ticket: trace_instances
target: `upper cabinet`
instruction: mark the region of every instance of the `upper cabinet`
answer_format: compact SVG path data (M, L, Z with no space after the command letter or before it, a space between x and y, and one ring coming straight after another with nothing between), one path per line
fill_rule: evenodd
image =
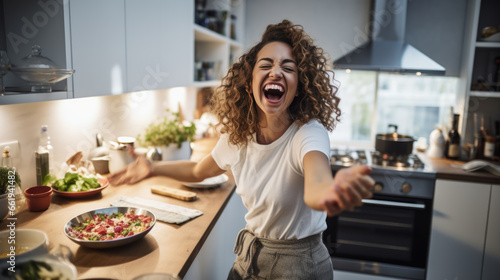
M100 95L119 94L127 91L126 84L127 79L125 13L125 2L121 0L109 0L105 1L95 0L71 0L68 4L68 18L65 27L71 37L65 49L71 59L70 65L75 72L71 79L73 83L74 95L71 97L84 97Z
M127 64L127 88L128 92L134 91L162 89L183 86L189 86L191 82L193 53L193 34L192 30L193 12L193 1L177 0L126 0L126 30Z
M465 143L474 143L474 135L479 129L482 116L483 118L485 127L495 134L494 128L495 122L500 120L500 78L500 17L497 15L500 10L500 1L496 0L472 0L468 2L468 9L469 14L465 28L466 33L464 48L464 56L461 76L463 81L463 95L460 99L462 102L464 117L462 124L462 133L464 136ZM496 34L487 36L490 30Z
M28 54L33 45L38 44L42 46L43 54L52 59L63 68L76 70L71 77L55 85L51 94L30 93L28 83L22 81L10 72L5 77L6 85L10 91L8 95L0 96L0 105L70 98L111 95L146 90L153 90L177 87L201 87L217 85L230 65L242 52L242 46L244 15L244 0L207 0L197 6L197 0L110 0L104 1L92 0L36 1L26 0L3 0L3 12L6 16L4 22L0 22L0 28L6 32L0 32L0 49L5 45L12 62L18 61Z
M193 85L201 87L206 86L214 86L220 83L220 79L223 77L230 66L243 52L244 4L244 0L194 0L194 20L192 24L194 31L194 58Z

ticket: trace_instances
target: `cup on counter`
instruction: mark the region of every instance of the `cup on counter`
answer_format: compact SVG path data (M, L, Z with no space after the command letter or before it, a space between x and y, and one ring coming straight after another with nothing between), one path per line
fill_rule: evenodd
M52 188L48 186L32 186L34 187L27 188L24 192L26 199L27 204L30 211L43 211L49 208L51 201L51 199L53 192Z

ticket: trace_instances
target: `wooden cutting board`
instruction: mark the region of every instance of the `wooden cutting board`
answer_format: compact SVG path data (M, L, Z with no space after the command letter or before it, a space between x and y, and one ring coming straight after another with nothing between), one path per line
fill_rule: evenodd
M155 185L151 186L151 192L154 193L174 198L185 201L191 201L196 200L197 196L196 193L175 188L159 185Z

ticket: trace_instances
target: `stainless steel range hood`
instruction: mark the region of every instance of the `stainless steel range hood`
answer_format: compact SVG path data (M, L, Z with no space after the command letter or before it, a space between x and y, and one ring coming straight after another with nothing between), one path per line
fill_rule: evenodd
M371 40L367 43L355 49L334 62L334 67L342 69L365 70L412 74L445 75L445 68L406 42L405 37L407 5L407 0L375 0L372 15L372 29Z

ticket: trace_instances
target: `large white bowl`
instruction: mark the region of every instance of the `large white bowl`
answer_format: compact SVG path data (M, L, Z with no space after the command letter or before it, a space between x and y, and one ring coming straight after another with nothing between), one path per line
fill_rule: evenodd
M42 231L34 229L16 229L14 232L8 229L0 232L0 253L2 254L0 260L0 267L5 266L13 257L16 263L42 255L48 254L49 250L49 244L47 235ZM16 248L15 256L11 251L11 245Z
M50 266L50 273L54 275L58 275L56 279L75 280L77 279L77 271L75 266L67 260L50 254L46 254L28 259L20 262L16 262L15 267L15 274L8 272L8 275L12 275L10 279L20 279L20 276L23 270L33 266L30 262L44 263L44 266ZM4 270L9 268L4 267L0 274L4 273L3 269ZM46 279L52 279L47 277Z

